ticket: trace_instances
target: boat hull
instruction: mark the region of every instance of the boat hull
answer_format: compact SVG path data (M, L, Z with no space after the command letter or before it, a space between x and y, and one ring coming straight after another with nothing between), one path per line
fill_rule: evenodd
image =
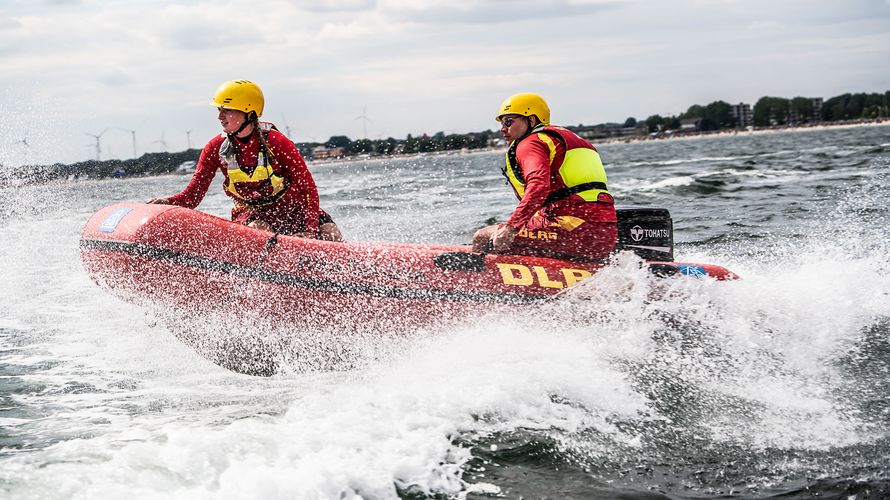
M228 316L287 325L292 328L335 326L341 330L413 331L431 323L440 324L546 301L601 269L602 265L523 256L470 254L468 246L351 242L328 242L282 235L251 228L204 213L176 206L123 203L101 208L86 223L80 244L83 265L95 282L127 301L195 317ZM649 264L659 274L699 274L729 280L735 276L720 266L692 265L671 262Z

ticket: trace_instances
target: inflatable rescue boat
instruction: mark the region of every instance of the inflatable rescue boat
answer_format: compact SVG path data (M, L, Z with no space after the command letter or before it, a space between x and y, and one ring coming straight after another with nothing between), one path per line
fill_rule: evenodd
M597 272L603 265L515 255L470 253L469 246L363 242L329 242L275 234L237 224L215 216L177 206L124 203L104 207L91 217L84 228L80 245L83 265L94 281L129 302L158 304L196 313L233 309L244 315L254 312L295 325L334 322L339 325L385 326L396 318L408 316L417 324L552 300L558 294ZM738 278L733 272L716 265L674 262L672 222L668 210L645 208L619 208L619 248L636 252L652 272L660 276L681 275L722 280Z

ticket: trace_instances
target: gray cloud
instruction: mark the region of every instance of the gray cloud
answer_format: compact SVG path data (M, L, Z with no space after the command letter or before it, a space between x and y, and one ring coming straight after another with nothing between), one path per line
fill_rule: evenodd
M97 78L106 85L113 87L124 87L134 82L135 80L126 69L116 67L102 70L97 72Z
M524 20L533 21L554 18L564 18L576 16L586 16L623 7L629 2L625 0L579 1L565 0L484 0L472 2L406 2L401 0L381 1L381 6L387 15L397 20L402 21L432 24L453 23L496 25ZM545 32L538 35L545 36Z
M331 12L358 12L372 10L376 5L376 0L294 0L292 3L301 10L312 12L320 12L324 13Z
M492 128L492 109L508 94L523 90L539 91L549 99L560 123L591 123L682 112L692 104L704 104L717 99L751 102L762 95L831 97L842 92L887 91L890 69L882 62L890 58L890 3L886 0L664 0L652 3L635 0L330 0L269 0L258 7L253 0L128 0L124 2L57 2L57 8L33 8L48 3L14 2L0 3L0 86L20 89L23 94L51 95L58 102L35 110L53 109L60 127L51 132L60 138L56 155L89 155L81 135L66 133L67 124L78 122L77 130L100 130L107 126L142 127L140 137L158 137L170 116L196 137L211 137L218 130L206 100L220 82L233 78L251 78L262 84L269 103L269 119L280 122L284 114L302 138L360 133L360 124L353 119L368 106L369 136ZM127 134L108 134L108 144L121 152L130 151ZM436 109L434 124L426 110L431 96L446 104ZM171 147L185 135L167 130ZM102 95L101 107L90 97Z
M6 31L10 31L18 29L22 27L22 23L15 19L6 17L0 17L0 32Z
M249 42L245 37L252 36L261 36L260 32L256 33L252 30L241 31L221 30L217 27L195 23L191 24L169 27L164 30L164 36L159 38L165 46L187 50L197 50L233 48L240 44L244 44Z

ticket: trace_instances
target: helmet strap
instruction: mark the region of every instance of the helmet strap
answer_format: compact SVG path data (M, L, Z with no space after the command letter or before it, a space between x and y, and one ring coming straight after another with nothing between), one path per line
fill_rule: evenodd
M249 125L254 124L254 130L257 130L258 118L255 111L250 111L249 113L245 113L245 119L241 126L231 135L238 137L241 132Z
M526 132L517 140L520 140L526 137L532 133L533 131L533 127L531 121L531 116L523 116L527 124L527 128Z

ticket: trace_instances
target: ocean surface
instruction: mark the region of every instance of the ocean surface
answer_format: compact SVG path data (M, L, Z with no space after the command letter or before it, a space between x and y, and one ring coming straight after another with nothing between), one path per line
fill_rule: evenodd
M267 378L240 375L213 365L180 342L152 313L116 299L93 284L81 266L77 240L90 214L114 202L174 194L189 181L186 176L85 180L1 188L0 211L2 277L0 299L0 499L435 499L890 498L890 125L865 127L604 145L600 148L618 204L669 208L674 218L677 260L722 264L743 277L739 282L684 281L656 300L641 292L652 279L622 260L578 287L566 300L523 317L469 318L427 335L420 331L378 340L343 335L342 342L359 355L350 364L322 363ZM507 217L516 203L500 174L502 154L492 152L311 165L323 204L351 240L466 244L475 228ZM230 204L217 181L199 209L225 217Z

